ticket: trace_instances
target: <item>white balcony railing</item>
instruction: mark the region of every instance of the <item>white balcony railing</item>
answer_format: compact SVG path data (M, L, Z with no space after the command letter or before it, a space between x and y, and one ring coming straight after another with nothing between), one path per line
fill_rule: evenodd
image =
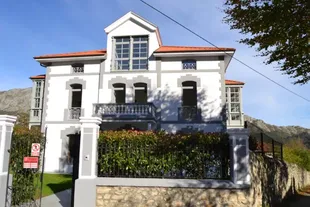
M80 118L81 114L81 108L79 107L73 107L69 109L68 118L70 120L78 120Z
M156 119L156 107L151 103L144 104L134 103L126 103L124 104L94 104L94 116L106 117L111 116L111 117L128 118L132 117L133 118L151 118Z

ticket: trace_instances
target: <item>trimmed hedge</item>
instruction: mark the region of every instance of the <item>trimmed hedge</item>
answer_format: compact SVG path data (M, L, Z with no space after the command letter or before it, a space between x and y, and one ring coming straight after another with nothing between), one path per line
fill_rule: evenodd
M34 181L40 175L39 169L23 169L23 157L30 156L31 152L31 143L41 143L41 153L44 148L44 139L42 135L39 130L35 129L29 130L28 128L19 126L15 126L13 132L11 145L10 156L10 173L13 174L12 193L12 205L19 205L34 199L38 185Z
M217 178L228 178L229 154L229 143L228 134L224 133L204 133L184 134L180 133L176 134L168 134L164 132L154 132L148 131L144 132L134 131L105 131L99 134L98 147L98 176L109 177L113 176L120 177L163 177L186 178L195 178L200 179L208 177Z

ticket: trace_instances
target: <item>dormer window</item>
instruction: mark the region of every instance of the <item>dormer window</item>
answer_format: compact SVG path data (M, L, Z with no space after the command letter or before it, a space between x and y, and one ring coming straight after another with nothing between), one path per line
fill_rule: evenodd
M128 37L115 37L114 40L114 53L113 66L113 70L137 70L144 69L144 70L148 68L148 37L146 36L132 36Z
M184 69L196 69L196 60L186 60L182 61L183 70Z
M72 72L75 73L84 73L84 64L79 63L77 64L73 64L72 67Z

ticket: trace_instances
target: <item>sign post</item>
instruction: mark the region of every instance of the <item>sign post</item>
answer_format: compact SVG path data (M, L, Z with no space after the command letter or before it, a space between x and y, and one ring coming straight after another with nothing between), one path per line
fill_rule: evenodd
M31 152L31 156L38 157L40 156L40 144L38 143L32 143Z

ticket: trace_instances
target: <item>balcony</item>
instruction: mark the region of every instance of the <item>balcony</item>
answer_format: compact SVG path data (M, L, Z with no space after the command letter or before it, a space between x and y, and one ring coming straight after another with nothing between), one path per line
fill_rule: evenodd
M114 104L108 103L110 104L94 104L94 108L93 115L101 117L102 119L121 120L157 120L156 110L157 110L153 103L148 103L144 104L134 103Z
M81 108L79 107L73 107L69 109L68 118L70 120L79 120L79 119L81 115Z
M179 121L186 121L190 122L197 121L201 121L201 110L195 106L183 106L178 108L178 117Z

